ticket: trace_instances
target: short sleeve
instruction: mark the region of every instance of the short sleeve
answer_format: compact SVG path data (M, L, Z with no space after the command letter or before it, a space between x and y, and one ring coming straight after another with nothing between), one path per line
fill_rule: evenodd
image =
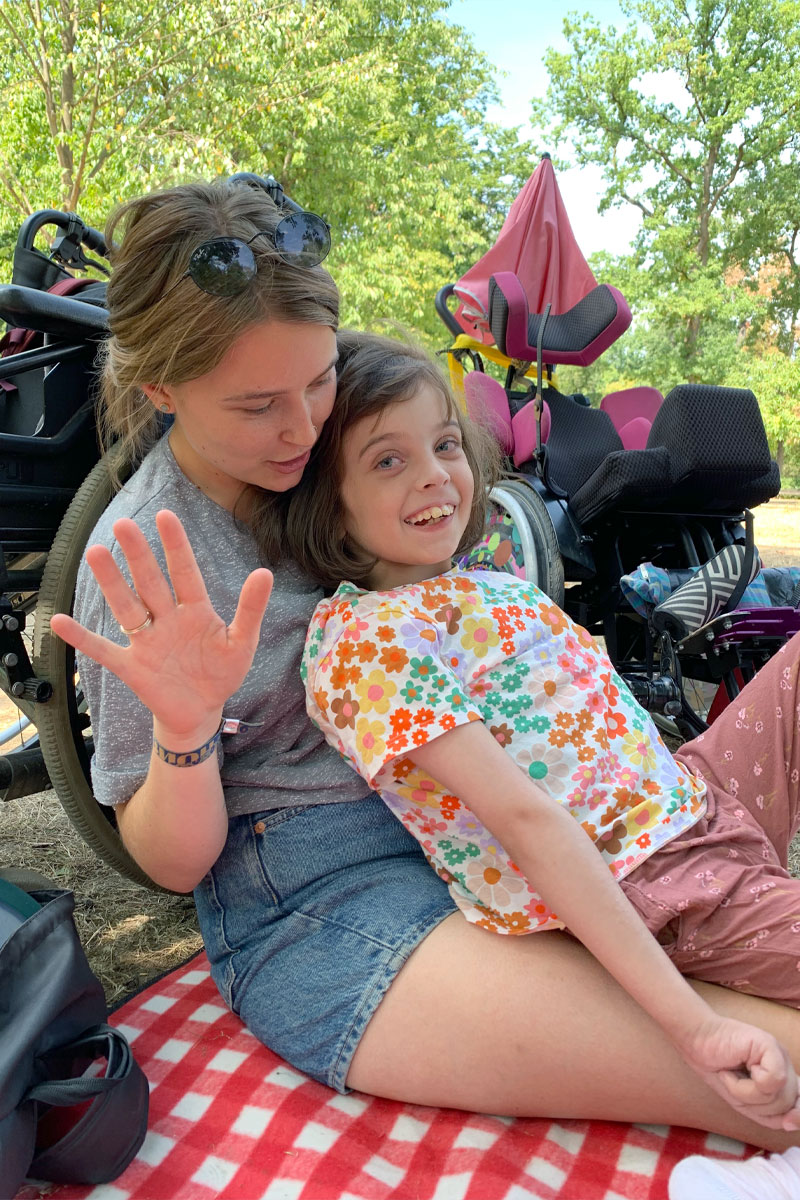
M386 606L364 612L356 605L343 620L331 614L322 635L312 633L315 654L306 653L308 713L331 743L372 786L383 768L396 757L413 754L413 749L462 724L482 719L454 670L441 658L437 625L425 616Z
M92 785L95 798L101 804L114 805L128 800L144 781L148 772L152 742L152 716L136 695L110 671L104 669L88 657L78 654L77 659L81 684L91 712L95 750L91 760ZM75 614L80 623L123 646L124 638L88 568L83 561L79 570Z

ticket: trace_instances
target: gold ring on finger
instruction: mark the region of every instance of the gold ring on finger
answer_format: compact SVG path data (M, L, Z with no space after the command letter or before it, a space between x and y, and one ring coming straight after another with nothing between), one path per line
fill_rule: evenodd
M138 626L127 628L119 625L122 632L129 636L133 634L144 630L153 622L153 615L149 610L145 610L146 614L145 618Z

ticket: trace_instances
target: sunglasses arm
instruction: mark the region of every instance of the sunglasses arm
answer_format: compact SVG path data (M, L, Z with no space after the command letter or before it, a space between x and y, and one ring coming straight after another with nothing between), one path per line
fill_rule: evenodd
M264 189L276 205L291 212L304 212L303 208L289 197L284 191L282 186L271 174L263 177L253 172L239 172L228 178L228 182L244 182L251 186Z

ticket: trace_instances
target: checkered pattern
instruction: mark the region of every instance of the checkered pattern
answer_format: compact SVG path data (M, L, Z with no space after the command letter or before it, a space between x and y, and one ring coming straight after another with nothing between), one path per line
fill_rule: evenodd
M684 1129L579 1121L521 1120L406 1105L357 1094L339 1095L294 1070L260 1044L223 1005L210 976L206 957L202 954L130 1000L111 1018L126 1034L152 1085L148 1136L134 1161L114 1183L93 1187L57 1186L46 1194L56 1200L418 1200L664 1200L673 1163L690 1153L714 1153L724 1157L742 1157L742 1144ZM43 1191L27 1185L16 1200L35 1200Z

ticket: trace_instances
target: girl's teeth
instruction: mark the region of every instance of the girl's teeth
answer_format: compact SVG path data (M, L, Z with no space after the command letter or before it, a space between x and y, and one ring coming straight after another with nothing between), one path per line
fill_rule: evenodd
M447 505L442 508L438 506L434 506L430 508L410 519L410 523L420 523L435 519L440 519L441 517L451 515L455 508L451 505Z

